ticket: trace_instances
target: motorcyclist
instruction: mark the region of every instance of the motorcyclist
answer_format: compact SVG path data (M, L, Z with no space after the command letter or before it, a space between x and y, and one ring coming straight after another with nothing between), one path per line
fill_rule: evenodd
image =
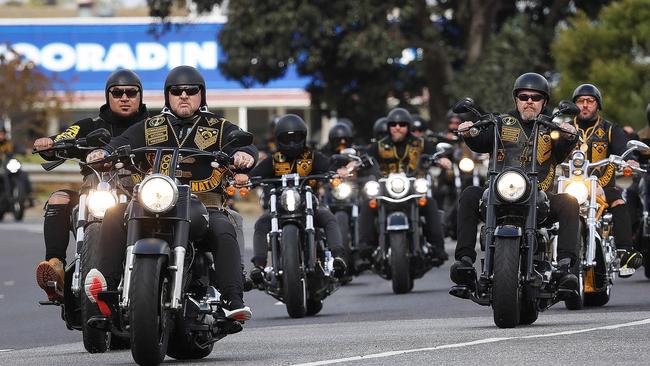
M555 167L565 159L575 144L577 138L568 133L575 133L575 128L570 124L564 123L560 126L567 132L561 133L559 140L552 140L549 132L545 132L540 135L537 152L531 152L532 141L531 136L534 122L538 115L545 112L550 96L550 89L547 81L543 76L536 73L524 73L516 79L512 93L516 109L501 116L499 127L502 146L496 160L501 167L520 166L529 170L532 158L538 158L538 189L545 192L550 197L550 212L546 222L560 221L557 254L559 268L555 274L559 287L574 290L578 288L578 278L569 271L577 259L578 246L579 207L576 199L568 194L551 194L555 175ZM486 187L469 186L462 192L459 201L457 243L455 254L456 261L452 266L450 272L452 281L460 285L472 286L477 279L462 275L468 267L472 269L476 258L475 244L482 197ZM492 153L494 138L494 129L482 130L478 135L471 135L472 121L465 121L458 126L459 134L473 151L481 153Z
M271 159L264 160L250 172L250 176L258 176L264 178L278 177L285 174L296 173L302 176L321 174L328 172L331 166L329 158L322 154L306 147L307 127L302 118L294 114L289 114L280 118L276 127L275 133L278 149ZM343 258L345 253L341 234L335 217L328 209L321 206L315 210L314 217L315 225L325 229L327 240L327 244L334 258L335 276L342 277L346 269L346 264ZM250 276L254 283L259 284L263 283L263 271L267 263L267 245L266 236L271 230L271 218L270 213L266 212L255 222L254 237L254 255L252 259L254 267L251 271Z
M352 131L348 125L338 123L331 127L328 133L328 142L322 147L321 152L326 156L330 156L334 154L340 154L343 149L347 148L352 147L352 140L353 136Z
M388 129L387 122L388 122L386 117L380 117L374 122L373 127L373 135L371 141L371 145L376 143L378 141L388 136Z
M7 163L8 159L12 158L14 154L24 154L24 149L19 145L15 145L11 140L7 138L7 132L4 126L0 126L0 163L5 164ZM25 192L29 200L30 207L33 206L33 201L31 197L32 191L31 183L25 173L21 172L18 183L23 185L25 189ZM5 190L4 194L9 195L12 193L5 191L9 189L8 175L5 175L2 183Z
M620 126L602 117L599 112L603 106L601 93L594 84L581 84L574 90L572 98L580 109L580 113L574 118L573 123L579 134L580 139L579 148L586 153L589 161L595 162L606 158L611 154L622 155L630 138ZM615 185L615 168L612 164L592 171L598 178L599 185L603 188L608 205L613 217L614 224L613 231L621 268L631 268L635 269L641 266L643 262L643 258L640 252L636 251L633 247L632 221L628 208L620 190ZM635 160L628 160L629 164L638 167L639 163Z
M413 121L410 113L402 108L395 108L389 112L387 117L388 135L370 146L368 154L378 162L382 177L392 173L405 172L408 176L419 175L423 173L420 167L420 159L423 154L431 155L435 153L433 144L410 133ZM431 247L430 251L432 258L442 264L448 257L445 251L440 217L436 200L427 200L426 205L421 208L421 215L425 217L426 223L423 228L424 233L428 243ZM360 208L360 226L359 257L368 260L377 244L377 231L375 227L374 220L377 214L376 209L370 208L368 204L362 204ZM442 167L447 169L452 165L447 158L441 158L438 163Z
M100 107L98 116L77 121L56 136L39 138L34 143L34 149L39 151L51 148L55 142L68 139L84 138L88 133L100 128L105 128L114 136L120 135L135 123L142 121L148 117L148 112L142 98L143 88L140 80L137 74L130 70L123 69L114 72L108 77L105 87L105 97L106 103ZM38 285L47 293L49 301L62 300L66 251L69 239L69 234L72 229L70 217L73 209L78 203L79 193L73 190L64 189L53 192L45 206L44 221L45 261L40 262L36 268L36 278ZM85 159L85 152L80 150L71 154L80 159ZM56 160L54 156L48 153L40 153L45 160ZM48 281L56 281L56 290L47 286ZM83 168L81 172L84 176L92 173Z
M219 150L228 143L227 137L229 133L239 129L236 125L209 112L206 102L206 86L203 76L192 66L178 66L170 71L164 83L165 105L161 113L133 126L120 136L112 139L109 145L114 148L130 144L132 149L146 146L157 147L178 147L193 148L211 152ZM217 272L222 307L227 318L238 320L249 320L252 314L249 307L244 305L241 260L235 229L225 210L226 201L223 188L230 176L225 167L213 168L210 163L200 159L188 159L179 163L176 177L184 184L190 185L192 192L207 208L210 218L200 216L208 222L208 232L196 246L212 252ZM126 228L123 220L126 205L120 205L107 210L102 224L98 254L98 267L90 270L85 280L85 292L92 302L96 302L104 315L110 315L110 309L98 296L98 292L116 289L123 272L123 263L126 246ZM256 163L257 149L252 145L239 148L226 147L223 151L234 157L233 172L238 173L246 172ZM88 161L95 161L104 157L108 153L103 150L94 150L88 157ZM142 161L142 165L146 166L148 162ZM240 179L240 173L234 179Z
M413 124L411 133L417 137L423 138L427 138L428 127L428 123L423 117L418 114L412 114Z

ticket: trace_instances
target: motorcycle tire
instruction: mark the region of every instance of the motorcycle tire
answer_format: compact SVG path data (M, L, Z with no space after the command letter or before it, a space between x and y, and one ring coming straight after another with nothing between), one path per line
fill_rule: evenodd
M390 248L391 252L390 257L391 275L393 292L396 294L402 294L410 292L412 288L412 282L410 266L410 258L406 232L393 232L389 234Z
M607 271L605 265L603 253L600 243L596 247L596 266L594 270L596 287L600 289L600 291L592 293L585 293L584 306L593 307L600 307L606 305L610 299L611 289L612 285L608 283L606 276L604 275Z
M650 279L650 263L647 262L650 260L646 260L646 264L644 264L644 274L647 279Z
M344 260L345 260L348 267L346 275L342 280L341 278L341 284L344 285L350 282L352 278L354 262L352 256L351 245L350 226L350 218L346 211L337 211L335 215L344 245L345 256Z
M12 193L14 202L13 205L12 210L15 221L19 221L23 220L25 208L26 194L24 191L24 187L17 182L13 189Z
M85 291L81 290L80 295L81 315L82 335L84 347L89 353L103 353L107 351L112 341L111 333L90 327L87 323L91 316L101 315L98 306L94 303L86 296ZM99 239L101 223L92 223L85 228L84 235L84 241L82 246L80 255L81 279L80 279L82 286L90 269L98 267L94 261L98 258L97 251L97 247L99 243Z
M315 300L311 298L308 298L306 304L306 315L311 316L318 314L322 309L323 307L323 301L321 300Z
M130 339L127 337L121 337L114 334L112 334L109 346L109 350L125 350L130 349Z
M520 323L521 288L519 282L520 262L520 238L510 238L498 237L495 239L494 260L494 269L492 295L492 303L494 322L500 328L514 328Z
M534 323L538 318L539 312L536 299L530 297L526 291L523 291L522 302L520 309L519 322L520 325L529 325Z
M210 344L204 348L198 347L190 335L189 337L183 325L180 320L177 319L173 330L170 336L167 352L167 355L175 359L182 360L201 359L207 357L213 350L214 343Z
M164 304L170 301L169 284L166 277L167 256L136 256L133 264L132 277L138 281L132 281L129 293L130 300L129 309L129 315L131 350L133 358L138 365L156 365L162 362L166 354L169 340L170 329L172 327L170 311L164 308Z
M300 231L297 226L290 224L282 227L282 241L281 245L282 251L282 284L283 296L288 315L293 318L303 318L306 314L306 283L302 272L303 264L301 258L301 249Z

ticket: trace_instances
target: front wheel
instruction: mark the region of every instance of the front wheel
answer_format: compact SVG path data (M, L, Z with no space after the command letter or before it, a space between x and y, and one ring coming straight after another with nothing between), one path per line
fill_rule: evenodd
M390 255L391 275L393 292L396 294L401 294L410 292L413 282L410 271L410 256L407 239L407 232L392 232L389 234L390 248L391 252Z
M12 210L15 221L21 221L24 216L25 207L26 195L22 186L19 182L15 182L12 192L13 200L13 205Z
M344 246L345 256L345 260L348 265L347 275L341 282L342 284L346 284L350 282L352 273L354 272L353 267L353 262L351 246L352 237L350 234L350 218L347 212L343 211L338 211L334 214L340 231Z
M282 232L282 268L283 274L282 278L283 296L287 311L290 317L295 318L301 318L305 316L306 312L306 283L303 274L303 264L301 258L301 248L300 231L297 226L289 224L283 227Z
M519 249L520 245L520 238L509 238L497 237L495 241L494 258L494 268L492 298L493 315L495 324L501 328L512 328L518 325L520 321L520 311L521 289L519 281L520 263Z
M136 256L133 266L132 277L137 280L131 282L129 294L130 298L129 311L130 335L132 356L139 365L155 365L162 362L166 353L171 325L171 315L169 310L165 308L164 304L170 301L168 293L168 282L166 276L166 268L167 256Z
M81 311L81 322L84 348L90 353L104 353L107 349L110 342L111 344L111 333L93 328L88 326L87 322L90 317L101 314L96 304L92 302L84 293L80 293ZM80 261L81 259L81 279L82 285L91 268L96 268L97 248L99 241L99 236L101 225L100 223L92 223L86 227L84 234L84 241L81 250Z

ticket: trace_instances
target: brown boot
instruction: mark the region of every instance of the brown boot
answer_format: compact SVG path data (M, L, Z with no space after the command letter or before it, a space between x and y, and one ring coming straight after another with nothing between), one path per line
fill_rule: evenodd
M57 258L53 258L47 261L43 261L36 267L36 279L38 284L47 294L49 301L63 301L64 275L64 264ZM52 287L48 286L48 282L56 282L56 286Z

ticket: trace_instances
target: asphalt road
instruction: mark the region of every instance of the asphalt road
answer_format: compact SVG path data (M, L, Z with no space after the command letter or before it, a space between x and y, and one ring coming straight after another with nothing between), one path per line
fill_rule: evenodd
M390 283L372 274L362 275L327 299L321 313L313 318L289 319L284 306L266 294L258 291L246 293L245 300L253 311L253 319L246 323L244 332L227 337L216 344L213 353L206 359L187 364L267 365L322 364L343 363L351 365L418 365L462 362L468 364L497 364L566 363L600 365L632 362L644 364L650 354L647 350L650 337L650 282L640 272L628 279L617 279L610 303L603 307L569 312L561 303L541 314L536 324L505 330L496 328L493 323L491 309L449 296L447 292L450 285L448 263L441 268L432 270L423 278L416 281L414 291L404 295L393 295ZM83 349L80 332L67 330L56 307L37 305L44 295L34 280L34 268L44 254L41 219L35 216L22 223L0 222L0 365L84 365L88 364L111 365L132 364L131 353L127 351L90 355ZM249 240L252 234L253 217L246 217L246 234ZM454 243L448 242L447 251L452 252ZM181 362L167 358L166 363L176 364ZM245 256L251 257L249 247Z

